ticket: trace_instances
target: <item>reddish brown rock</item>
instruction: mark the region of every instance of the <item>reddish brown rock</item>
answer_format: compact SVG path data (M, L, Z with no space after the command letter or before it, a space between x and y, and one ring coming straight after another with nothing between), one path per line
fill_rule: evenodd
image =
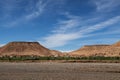
M2 47L1 47L0 51L0 55L3 56L7 55L8 56L22 56L26 55L33 56L53 56L53 53L50 52L52 51L48 49L41 45L37 42L11 42L6 45ZM55 56L55 51L54 54ZM57 52L56 54L58 54Z

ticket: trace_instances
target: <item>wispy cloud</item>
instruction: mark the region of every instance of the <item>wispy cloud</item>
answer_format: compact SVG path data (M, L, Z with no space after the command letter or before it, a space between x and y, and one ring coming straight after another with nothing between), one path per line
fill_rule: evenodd
M24 15L23 15L19 17L18 16L16 20L12 20L3 25L3 27L14 27L20 24L25 24L31 20L36 18L40 16L41 14L42 16L42 12L43 14L45 9L47 9L45 7L47 6L48 2L43 2L43 0L38 0L38 3L37 1L34 7L32 3L30 3L27 5L32 4L30 7L32 6L32 10L29 11L29 13L24 12ZM16 3L12 3L13 5ZM30 8L27 6L26 4L27 8ZM16 7L15 5L14 7Z
M23 10L22 15L16 16L15 17L17 18L13 19L12 19L4 24L3 23L3 27L14 27L22 24L26 24L26 23L31 21L32 20L37 19L35 18L40 18L41 15L45 13L47 13L48 10L53 10L51 9L57 6L59 7L60 6L66 1L62 0L39 0L33 1L35 0L29 0L31 1L27 1L27 5L24 6L25 10ZM23 3L26 2L24 0L20 1L18 1L14 0L16 1L16 3L12 3L12 5L16 4L17 3L21 3L19 2ZM16 12L17 9L12 9L15 10L10 12ZM8 8L9 10L9 6L11 6L10 4L6 9ZM18 5L13 6L16 8L17 6ZM22 9L22 5L21 8L19 5L20 9ZM22 2L23 1L25 2Z
M80 23L79 20L80 22L80 17L78 16L71 16L73 15L69 16L71 15L66 15L68 19L67 20L63 20L59 21L56 25L57 26L56 29L55 29L51 32L58 33L67 33L68 31L68 34L71 29L72 31L78 27L79 27Z
M26 19L29 20L37 17L41 15L44 11L46 6L47 6L48 2L49 1L43 2L43 0L39 0L36 4L35 6L35 10L33 10L33 12L25 16Z
M37 0L39 1L33 4L34 3L30 3L30 0L28 4L28 5L31 4L30 6L29 6L26 5L26 9L26 10L29 10L29 9L27 9L28 8L29 8L32 6L33 6L32 9L31 8L30 11L28 12L24 12L24 15L17 16L17 18L12 20L8 22L5 22L7 23L2 26L5 27L14 27L18 25L23 24L29 21L38 17L42 15L42 13L44 13L46 9L46 7L49 3L51 1ZM13 5L17 3L12 3ZM17 10L15 9L14 9L12 10ZM15 5L14 7L16 7ZM17 2L18 2L18 1L17 0ZM19 3L20 3L20 2L19 1ZM10 6L11 6L11 5L10 4ZM9 8L8 7L8 9L9 9ZM10 7L10 9L11 9L11 8Z
M51 31L53 33L51 35L43 38L44 39L41 39L45 41L41 41L39 42L46 46L52 48L53 47L57 47L65 45L70 41L78 38L80 35L77 34L73 32L73 33L71 32L75 29L77 29L75 28L79 26L79 19L75 17L72 17L72 18L68 16L66 16L70 19L67 20L59 21L56 26L56 29L55 29Z
M55 47L59 47L65 45L70 41L76 39L78 39L79 35L75 33L70 33L66 34L53 34L49 36L43 38L44 41L40 41L40 43L41 43L47 47L51 48Z
M67 19L69 20L64 20L60 22L59 21L56 27L58 29L56 29L52 31L53 33L48 36L45 37L39 42L46 46L50 48L59 47L63 46L69 43L70 41L85 37L87 36L88 38L87 34L91 34L91 32L92 32L103 29L104 28L109 27L114 24L119 22L120 20L120 16L115 16L117 17L114 17L105 21L101 22L100 23L89 26L88 25L80 27L81 23L80 25L80 19L76 18L77 17L71 18Z
M113 10L120 5L120 0L92 0L95 4L97 8L97 11L102 12L108 12Z
M30 20L28 19L33 19L41 15L43 14L41 13L43 13L52 5L54 7L59 6L59 4L61 4L65 2L65 0L40 0L36 3L35 8L33 11L34 12L32 12L26 16L27 19ZM53 5L57 4L56 5L56 6Z
M82 33L88 33L98 30L102 29L106 27L108 27L113 24L118 23L120 20L120 16L115 16L117 17L114 17L106 21L104 21L102 22L91 26L87 26L83 27L83 29L78 32Z

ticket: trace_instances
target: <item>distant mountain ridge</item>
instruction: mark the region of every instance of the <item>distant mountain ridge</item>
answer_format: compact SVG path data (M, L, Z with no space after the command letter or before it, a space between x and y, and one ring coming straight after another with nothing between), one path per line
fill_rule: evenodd
M116 56L120 56L120 41L116 43L111 45L88 45L83 47L79 49L69 53L70 56L103 56L110 57L108 56L112 57Z
M104 44L100 45L86 45L77 50L70 52L66 53L68 52L63 53L59 51L55 50L51 50L43 46L37 42L11 42L1 47L0 48L0 56L44 56L42 57L47 56L55 56L53 57L64 56L78 57L82 57L97 56L101 56L112 57L116 56L120 57L120 41L116 43L111 45L105 45L107 44L103 45Z

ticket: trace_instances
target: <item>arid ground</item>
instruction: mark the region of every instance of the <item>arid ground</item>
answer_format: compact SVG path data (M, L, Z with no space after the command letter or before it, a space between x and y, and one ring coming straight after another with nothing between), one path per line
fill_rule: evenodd
M62 63L52 62L36 63L16 63L2 62L4 63L0 63L0 80L120 80L120 63Z

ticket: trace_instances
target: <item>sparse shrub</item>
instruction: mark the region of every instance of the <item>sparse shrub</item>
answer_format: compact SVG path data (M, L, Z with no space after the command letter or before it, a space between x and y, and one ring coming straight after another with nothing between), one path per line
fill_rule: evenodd
M36 56L11 56L13 57L9 56L2 56L1 58L0 56L0 60L14 61L19 61L32 60L120 60L120 57L111 57L97 56L83 57L59 57L61 56L57 57L49 56L44 57Z

